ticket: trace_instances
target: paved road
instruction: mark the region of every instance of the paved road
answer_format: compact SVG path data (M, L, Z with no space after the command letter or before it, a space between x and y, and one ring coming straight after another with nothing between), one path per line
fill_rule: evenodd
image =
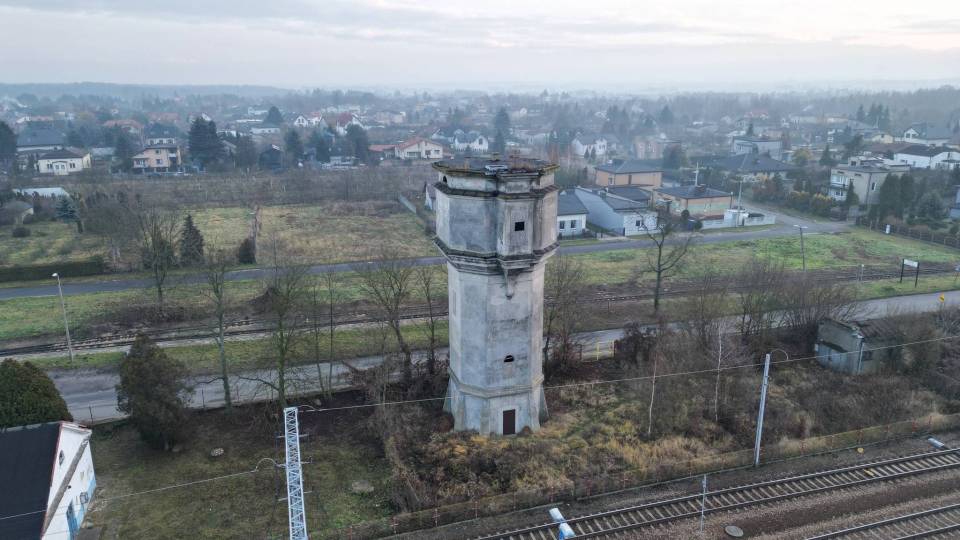
M709 244L740 240L752 240L787 236L797 234L794 224L801 224L807 227L806 234L831 233L847 230L848 224L840 222L817 222L795 217L777 215L778 224L770 229L713 232L702 235L700 243ZM152 282L147 279L119 279L63 284L63 291L65 295L111 292L152 287ZM652 243L648 240L619 238L588 244L562 246L559 251L570 254L576 254L649 247ZM0 288L0 300L19 298L57 296L57 286L53 284ZM268 277L270 269L256 268L228 272L227 279L232 281L257 280ZM364 263L339 263L312 266L309 271L314 274L349 271ZM169 285L202 283L204 276L193 274L169 278ZM441 264L444 260L441 256L410 259L410 263L419 266ZM777 213L772 209L761 209L765 213Z
M69 409L77 421L101 421L123 417L116 409L116 396L115 389L118 379L116 373L88 370L54 370L49 373L67 403ZM898 313L930 312L939 309L939 293L925 294L864 301L862 318L878 317ZM273 374L269 371L245 371L232 376L231 385L235 402L253 402L267 400L273 397L268 387L256 379L272 380ZM223 405L223 384L209 376L195 376L189 381L195 389L190 405L195 408L219 407ZM585 354L601 355L609 352L612 342L622 336L622 329L613 329L579 334L578 339L584 344ZM293 370L289 378L295 394L307 394L319 392L317 366L302 366ZM348 369L338 364L333 364L334 387L339 388L348 388ZM381 361L381 357L366 357L349 361L354 367L363 368L374 366ZM945 293L948 304L960 304L960 290ZM328 364L321 364L321 371L326 374L329 368ZM422 362L423 357L421 353L416 360ZM732 325L734 320L727 321Z

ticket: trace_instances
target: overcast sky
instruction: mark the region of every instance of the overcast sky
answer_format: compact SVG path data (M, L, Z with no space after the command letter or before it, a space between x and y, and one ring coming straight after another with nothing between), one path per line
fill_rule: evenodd
M0 0L0 82L65 82L88 81L164 84L263 84L293 88L367 86L501 88L569 87L617 90L672 86L701 88L788 84L812 86L863 80L924 81L960 80L960 1L774 0L598 0L529 2L521 0L171 0Z

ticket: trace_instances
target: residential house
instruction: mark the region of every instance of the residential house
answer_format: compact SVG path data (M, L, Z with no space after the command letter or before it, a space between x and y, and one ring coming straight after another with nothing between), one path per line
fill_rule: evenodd
M606 156L608 151L608 142L606 138L601 135L582 134L578 134L570 143L572 155L579 157L591 157L602 158Z
M734 136L732 140L731 151L734 155L751 153L762 154L767 154L774 159L780 159L783 148L783 139L748 136Z
M599 186L620 186L633 185L654 188L660 187L662 183L662 169L647 164L639 160L626 160L616 159L595 167L594 182Z
M557 229L559 237L581 236L586 230L588 212L587 208L576 195L576 190L564 190L559 193L557 203Z
M42 154L37 160L37 171L41 174L51 174L57 176L64 176L81 172L90 169L92 165L90 153L79 150L72 150L64 148Z
M93 499L96 486L96 479L90 446L91 431L72 422L53 422L0 430L0 507L2 514L0 521L0 538L11 539L73 540L77 537L80 527Z
M779 174L783 177L788 173L799 170L799 167L774 159L763 154L745 153L731 156L705 160L701 165L719 170L731 175L739 176L748 182L758 182Z
M281 128L275 124L265 123L260 123L262 124L251 126L250 129L250 133L253 135L279 135L281 132Z
M947 144L953 136L953 132L949 129L944 127L935 126L925 122L913 124L903 132L901 139L905 142L913 143L930 146L941 146Z
M327 124L321 113L313 113L307 120L310 127L314 128L327 127Z
M473 154L486 154L489 149L489 139L478 132L472 131L467 133L461 133L455 136L451 147L458 152L469 152Z
M170 172L177 171L183 162L180 147L175 144L161 144L146 147L132 158L133 164L133 172L138 173L147 173Z
M700 218L721 215L728 209L733 207L733 194L715 189L702 185L692 185L694 186L664 187L654 189L657 196L657 206L666 205L673 214L682 214L685 209L690 216Z
M270 145L262 151L261 151L258 158L258 162L260 169L267 170L279 170L284 168L284 153L280 147L276 145Z
M17 139L17 151L18 155L25 157L29 155L39 156L40 154L51 151L65 148L66 143L64 134L57 130L49 128L42 128L28 127L18 134Z
M655 228L657 224L657 212L651 208L649 196L643 200L643 191L636 187L632 197L621 195L611 192L611 188L590 188L576 187L574 193L579 200L588 210L587 222L619 235L634 235Z
M144 127L139 121L131 119L118 119L116 120L109 120L103 123L103 127L107 129L119 128L124 132L131 136L139 144L142 138Z
M396 144L371 144L368 148L371 155L381 161L385 159L395 158L397 154L396 150L397 146Z
M666 151L672 147L678 147L682 144L679 140L675 140L658 137L638 137L634 138L633 144L634 154L637 159L662 159Z
M893 346L900 343L900 328L897 319L881 319L864 321L844 322L831 319L827 319L819 324L817 338L814 348L820 364L831 369L849 374L867 374L879 372L884 366L900 357L900 348Z
M373 121L382 125L393 125L406 123L406 113L401 111L385 110L376 112L373 116Z
M419 137L415 137L395 146L395 157L403 159L423 159L427 160L436 159L441 159L443 155L443 148L440 144Z
M854 157L849 160L847 164L838 165L831 169L831 175L828 187L828 195L836 201L842 201L846 199L848 190L852 188L857 195L861 206L868 206L877 203L877 193L889 174L898 174L910 170L907 165L892 163L880 158Z
M919 144L910 146L899 151L894 154L894 160L898 162L906 164L913 168L938 169L951 169L957 166L960 161L960 151L944 146L929 146Z
M292 122L295 127L303 129L307 128L310 124L308 119L302 115L298 115Z
M175 126L171 125L156 123L147 126L144 136L146 146L163 145L173 145L178 144L178 140L182 135L179 130Z
M333 126L338 135L345 136L348 130L351 125L356 125L363 129L365 129L359 115L351 112L345 112L338 115L335 121L335 125Z

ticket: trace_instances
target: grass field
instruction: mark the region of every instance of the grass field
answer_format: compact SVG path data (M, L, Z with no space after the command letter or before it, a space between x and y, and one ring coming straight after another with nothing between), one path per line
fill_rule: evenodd
M901 257L915 258L925 262L954 262L960 259L960 251L904 238L856 229L846 233L829 235L808 235L805 240L807 267L811 269L849 267L852 274L858 264L885 264L896 268ZM791 236L757 240L740 240L695 246L685 260L678 277L696 276L708 269L733 273L754 255L773 257L791 269L800 269L802 265L799 237ZM0 341L57 334L62 332L58 301L55 297L0 300ZM650 275L639 275L647 250L624 249L571 256L585 264L587 284L598 286L626 286L638 279L642 283L651 279ZM153 297L151 291L88 294L71 296L67 300L72 325L78 335L89 334L94 324L111 321L111 312L118 306L151 303ZM190 309L202 312L207 309L205 300L196 286L182 286L171 290L171 298ZM229 282L228 292L238 309L262 291L262 284L255 281ZM341 289L344 303L363 299L355 276L344 274ZM437 289L444 291L445 284L440 282Z
M221 411L196 414L190 419L193 433L180 452L158 452L145 446L131 427L123 423L95 427L91 446L97 469L98 493L88 519L103 530L103 539L148 538L285 538L287 534L287 512L284 471L263 457L283 463L283 449L273 434L281 428L262 413L242 407L232 419ZM308 526L312 536L336 537L334 530L360 521L389 516L388 494L390 471L376 442L363 438L363 418L355 416L325 427L304 417L300 433L309 435L302 441ZM258 472L175 489L124 497L128 494L257 469ZM350 487L353 480L369 480L375 492L364 495L352 493ZM210 450L223 447L223 457L210 458Z
M391 202L357 202L263 207L261 213L260 249L262 253L273 239L277 241L281 255L310 262L342 262L368 259L375 256L380 245L387 245L404 258L436 254L435 248L414 215ZM45 221L28 225L32 235L26 238L12 238L12 226L0 226L0 266L26 265L88 259L96 255L107 257L107 239L92 233L77 234L75 225L61 222ZM250 210L242 206L189 210L202 233L208 246L221 246L225 249L235 250L241 240L250 234L251 221ZM134 248L121 251L127 263L136 264Z

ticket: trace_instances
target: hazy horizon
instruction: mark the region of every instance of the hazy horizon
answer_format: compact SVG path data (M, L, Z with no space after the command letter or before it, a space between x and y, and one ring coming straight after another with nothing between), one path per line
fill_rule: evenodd
M524 6L502 0L483 3L429 0L413 6L391 0L340 1L279 0L267 4L250 0L194 2L171 0L162 9L138 0L91 0L80 3L67 0L0 0L0 19L7 51L0 60L0 81L8 83L68 83L82 81L155 85L263 85L295 90L307 88L460 89L533 91L539 88L592 89L604 92L668 92L672 89L787 90L858 88L904 89L960 82L960 4L937 0L919 12L907 3L858 1L841 4L817 0L772 8L760 0L746 0L725 4L721 12L708 0L681 0L668 6L644 6L640 14L629 1L607 0L584 5L566 2Z

